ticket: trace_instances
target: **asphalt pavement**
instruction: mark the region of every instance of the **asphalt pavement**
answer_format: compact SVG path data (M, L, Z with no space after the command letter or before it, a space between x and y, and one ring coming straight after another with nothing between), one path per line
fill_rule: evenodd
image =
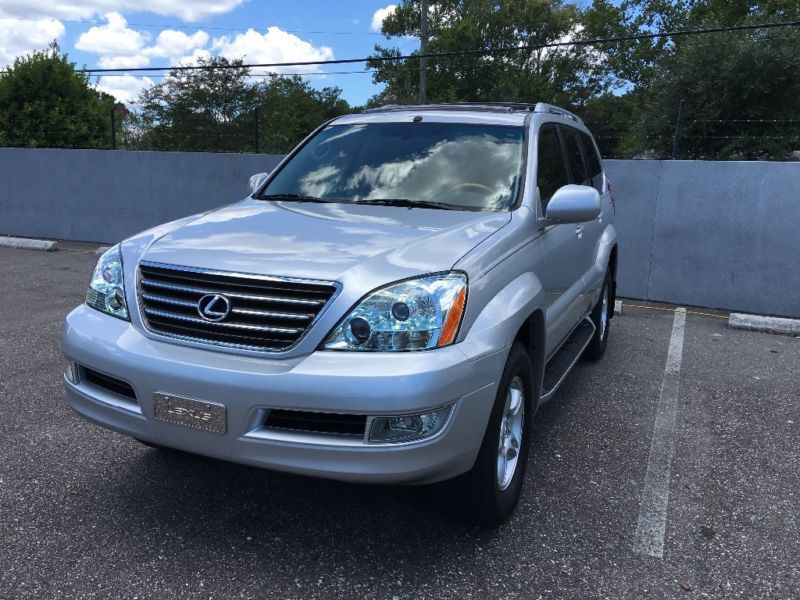
M581 363L551 402L537 414L530 467L520 506L509 523L490 531L453 523L434 507L425 488L359 486L281 474L179 453L158 451L82 420L63 401L59 334L64 315L82 300L96 258L93 246L72 244L52 253L0 248L0 599L347 598L381 599L456 598L594 599L731 598L797 600L800 596L800 338L727 329L725 319L688 309L681 335L680 366L671 378L667 357L676 340L676 317L672 309L626 307L613 321L607 355L597 363ZM662 524L661 558L636 550L642 519ZM643 498L652 498L664 510L652 512ZM666 481L666 495L650 493ZM668 411L671 391L677 394L673 412ZM668 441L666 455L654 440Z

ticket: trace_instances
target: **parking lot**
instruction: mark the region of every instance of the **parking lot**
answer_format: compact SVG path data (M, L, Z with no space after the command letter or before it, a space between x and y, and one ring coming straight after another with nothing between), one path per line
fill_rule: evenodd
M77 418L63 401L59 332L64 315L82 300L95 259L95 246L71 244L52 254L0 248L0 598L401 598L800 598L800 339L727 329L725 318L688 311L674 390L677 394L674 428L664 428L667 354L674 339L675 315L672 309L628 307L613 323L607 354L600 362L580 364L553 400L537 414L531 466L519 510L505 526L490 531L454 524L432 506L426 489L357 486L274 473L178 453L157 451ZM636 551L642 500L664 476L667 482L665 533L661 558ZM652 451L655 431L675 452L664 461Z

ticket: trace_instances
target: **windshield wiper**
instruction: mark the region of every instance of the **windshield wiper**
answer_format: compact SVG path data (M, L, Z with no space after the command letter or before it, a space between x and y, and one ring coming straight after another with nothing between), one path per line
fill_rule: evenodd
M303 202L334 203L343 202L340 200L323 198L315 196L299 194L290 194L266 194L258 196L257 199L262 200L286 201Z
M398 198L394 199L367 199L354 201L353 204L385 205L390 206L394 206L410 208L426 208L448 210L469 210L469 207L443 202L425 201L416 201L403 198Z
M257 199L263 200L324 203L337 203L375 205L395 206L409 208L425 208L445 210L483 210L481 209L442 202L426 201L417 201L401 198L352 200L332 199L300 194L286 193L288 194L265 194L257 197Z

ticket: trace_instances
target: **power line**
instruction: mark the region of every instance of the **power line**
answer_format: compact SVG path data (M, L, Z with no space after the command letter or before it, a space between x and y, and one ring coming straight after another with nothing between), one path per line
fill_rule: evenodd
M262 73L249 73L245 76L251 78L260 77L267 77L273 75L286 77L293 76L326 75L339 75L362 74L373 74L378 69L363 69L365 70L347 71L322 71L300 72L289 72L291 73L272 71L266 71ZM100 77L125 77L130 75L123 73L100 74ZM158 79L167 78L171 76L168 74L156 74L148 75L149 78Z
M462 50L432 53L343 59L273 63L261 63L237 65L184 65L169 67L105 68L78 69L79 72L92 73L178 71L205 70L233 68L261 68L318 66L340 64L355 64L373 61L381 63L434 58L447 58L457 56L486 56L569 46L590 46L631 41L672 37L686 37L697 35L800 26L800 21L769 23L665 32L645 33L607 38L515 46L506 48L489 48L474 50Z

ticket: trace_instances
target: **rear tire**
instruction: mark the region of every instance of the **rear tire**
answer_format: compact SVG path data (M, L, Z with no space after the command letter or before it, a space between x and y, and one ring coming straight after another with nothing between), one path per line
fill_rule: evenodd
M513 512L518 502L525 476L530 444L533 407L533 370L528 353L521 343L515 342L508 357L476 462L470 471L452 480L438 484L436 491L445 509L460 521L487 527L496 527L505 521Z
M611 297L611 273L607 271L604 281L599 300L590 314L590 318L595 326L596 330L589 344L585 350L583 356L585 359L594 361L602 357L606 349L609 333L610 324L613 308Z

